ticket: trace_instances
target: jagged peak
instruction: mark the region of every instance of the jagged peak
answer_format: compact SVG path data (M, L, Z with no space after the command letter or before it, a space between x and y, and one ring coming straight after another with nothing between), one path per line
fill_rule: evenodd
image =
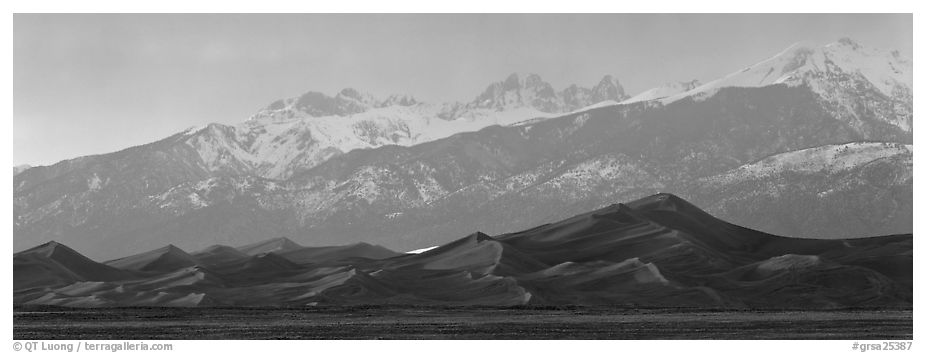
M406 94L392 94L385 99L381 102L376 105L381 107L396 106L411 106L416 105L420 103L416 98L410 95Z
M505 80L501 81L501 82L506 89L516 89L520 88L531 87L542 84L546 84L541 77L541 76L535 73L527 73L513 72L507 76Z
M527 88L532 88L544 86L549 86L550 84L545 81L538 74L532 73L527 73L513 72L507 76L504 80L490 84L487 90L492 89L495 87L500 87L505 91L514 91Z
M348 88L344 88L336 95L338 96L355 99L358 100L362 100L365 96L362 94L357 90L353 88L347 87Z
M413 106L421 103L416 98L407 94L391 94L386 99L380 100L370 94L351 87L347 87L340 90L333 96L317 91L308 91L294 98L280 99L273 102L250 117L248 121L252 123L266 119L279 120L297 119L306 117L345 116L366 112L371 109L393 106Z
M607 100L613 100L618 101L628 98L623 87L617 79L609 74L604 76L592 90L592 103L595 103Z
M544 89L548 87L552 89L551 85L542 79L540 75L533 73L523 73L515 72L510 74L503 80L494 82L488 85L482 95L491 94L498 92L516 91L524 89L528 89L537 88Z
M830 72L835 67L838 72L859 73L885 95L892 96L895 81L908 87L912 77L910 67L889 53L863 47L854 40L844 38L821 47L810 41L801 41L793 44L769 58L720 78L709 82L689 91L665 98L662 103L670 103L686 97L708 97L723 87L759 87L777 84L787 84L791 85L804 84L808 79L813 80L817 72Z
M597 86L613 85L620 86L621 86L620 81L610 74L606 74L599 82Z

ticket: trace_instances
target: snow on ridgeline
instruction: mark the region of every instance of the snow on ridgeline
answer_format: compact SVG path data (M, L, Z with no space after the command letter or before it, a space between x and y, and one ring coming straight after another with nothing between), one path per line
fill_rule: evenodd
M707 99L724 87L760 87L778 84L793 86L808 86L827 105L836 118L857 127L873 120L892 125L907 133L912 133L912 61L898 52L864 47L850 39L844 38L824 46L817 46L809 42L800 42L769 58L720 78L695 87L682 83L654 88L641 93L620 103L627 104L643 101L650 101L667 104L687 98L699 100Z
M647 101L669 97L687 92L701 85L700 81L696 80L691 80L693 81L667 83L661 86L650 89L640 93L626 100L620 102L620 104L627 104L644 101Z
M897 51L886 52L878 49L863 47L851 39L843 38L836 42L820 47L811 42L798 42L770 58L721 78L711 81L685 92L662 99L663 103L669 103L687 97L706 97L724 87L757 87L783 83L791 85L800 84L812 73L835 73L860 74L885 96L893 96L897 90L907 90L912 87L912 61L904 57Z
M484 92L469 103L435 104L422 103L407 95L393 95L383 101L349 88L332 97L316 92L309 92L298 97L275 101L243 123L235 126L212 124L202 128L189 128L178 135L201 156L204 167L212 171L250 172L265 178L286 179L298 171L308 169L336 155L358 149L375 148L388 145L409 146L444 138L458 133L474 131L493 125L507 126L559 116L580 107L604 105L626 98L618 81L609 75L605 77L592 89L572 85L558 92L536 74L522 75L513 74L506 79L489 85Z
M712 181L724 182L734 180L741 180L771 176L779 172L789 171L808 174L824 172L835 173L847 170L881 159L905 155L912 155L913 149L912 145L892 143L849 143L838 145L830 145L784 153L771 156L754 163L747 164L723 174L708 179Z

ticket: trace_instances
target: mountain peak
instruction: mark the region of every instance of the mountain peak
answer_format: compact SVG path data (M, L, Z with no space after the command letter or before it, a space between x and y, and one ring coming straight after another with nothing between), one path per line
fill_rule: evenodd
M859 49L861 47L857 42L852 39L848 37L843 37L838 40L837 43L843 46L845 46L851 48L855 50Z
M505 80L501 81L506 90L514 90L522 88L533 87L545 84L540 75L533 73L529 73L513 72L507 76Z
M609 74L604 76L594 88L592 89L591 96L592 103L596 103L608 100L621 101L628 98L622 86L619 81Z
M309 91L295 98L281 99L273 102L252 116L249 120L254 121L266 119L281 120L309 117L346 116L362 113L373 109L396 105L401 106L412 106L420 103L415 98L409 95L401 94L393 94L382 100L378 100L375 96L347 86L332 97L324 93L316 91Z
M371 94L365 93L353 88L343 88L335 97L335 100L339 101L341 106L350 106L350 102L356 104L356 107L350 107L347 109L354 109L359 110L353 113L364 111L376 106L379 104L376 99Z
M912 66L910 62L902 60L890 53L866 49L853 40L844 38L836 42L820 47L810 42L804 41L793 44L772 57L686 92L667 97L661 102L670 103L686 97L705 98L711 96L720 89L726 87L760 87L778 84L797 85L806 85L832 103L844 106L846 111L851 111L858 104L846 101L847 97L869 95L858 90L874 90L899 104L906 104L912 95L910 91L912 84ZM885 121L906 131L913 129L909 115L898 119Z
M613 86L621 87L620 81L610 74L605 74L599 82L596 87L599 87L606 86L604 87Z
M482 94L478 96L470 103L465 106L469 109L478 108L500 111L524 107L532 108L544 113L565 113L605 101L620 101L627 98L623 88L618 80L611 75L606 75L592 88L584 88L574 84L570 85L558 93L549 82L544 81L540 75L532 73L516 73L509 74L506 79L489 85Z
M544 112L557 111L556 93L550 84L546 82L537 74L530 74L512 73L504 80L490 84L480 95L466 106L470 109L490 109L499 111L522 107L531 107Z
M420 103L417 99L410 95L404 94L392 94L384 100L376 105L380 107L397 106L412 106L416 105Z
M362 100L364 98L361 94L360 92L353 88L348 87L341 90L338 94L338 96L350 98L358 100Z
M540 75L533 73L520 73L516 72L511 74L503 81L503 85L506 90L515 90L529 88L542 87L550 84L544 81Z

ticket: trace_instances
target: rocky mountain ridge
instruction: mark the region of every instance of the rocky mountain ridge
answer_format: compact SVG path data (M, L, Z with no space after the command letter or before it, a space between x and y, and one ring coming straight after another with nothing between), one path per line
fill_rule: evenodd
M593 89L570 88L551 94L547 84L529 75L491 85L467 110L475 113L448 120L440 116L440 109L406 98L378 100L351 90L321 101L345 112L367 110L346 115L254 118L237 127L217 124L185 131L152 143L109 154L77 158L49 166L30 168L14 177L14 242L17 250L59 238L95 258L103 254L92 251L106 243L114 252L126 254L167 242L183 247L242 242L260 236L284 236L320 246L357 241L388 244L400 250L429 247L451 238L463 228L501 234L592 209L620 200L668 190L704 206L710 212L760 230L791 236L840 238L912 232L912 130L894 122L911 120L912 96L903 95L908 70L878 72L891 79L870 81L880 76L858 68L883 67L856 63L880 57L890 65L909 61L895 54L868 56L866 49L843 44L809 52L791 48L786 53L753 66L746 73L768 66L784 74L773 80L754 83L738 72L695 88L681 87L691 94L671 100L658 96L624 104L605 100L565 114L540 112L551 104L561 110L572 108L564 97L624 96L614 78L605 78ZM829 71L811 70L820 51L841 54L825 56ZM793 156L806 157L810 169L794 167ZM734 172L752 165L767 172L756 174ZM421 118L422 109L435 109ZM832 153L845 148L852 153Z

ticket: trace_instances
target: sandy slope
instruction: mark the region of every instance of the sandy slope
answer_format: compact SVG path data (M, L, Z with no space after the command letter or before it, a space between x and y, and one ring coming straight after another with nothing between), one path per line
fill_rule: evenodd
M452 305L496 305L566 304L624 306L756 308L773 307L804 308L831 308L865 306L911 307L912 303L912 235L901 235L839 240L786 238L748 229L717 219L689 202L670 194L658 194L623 204L616 204L557 222L494 237L478 232L418 254L402 254L365 243L333 247L303 247L283 237L241 247L213 246L191 255L171 246L101 264L96 263L59 244L47 244L14 255L14 304L82 306L281 306L381 304Z

